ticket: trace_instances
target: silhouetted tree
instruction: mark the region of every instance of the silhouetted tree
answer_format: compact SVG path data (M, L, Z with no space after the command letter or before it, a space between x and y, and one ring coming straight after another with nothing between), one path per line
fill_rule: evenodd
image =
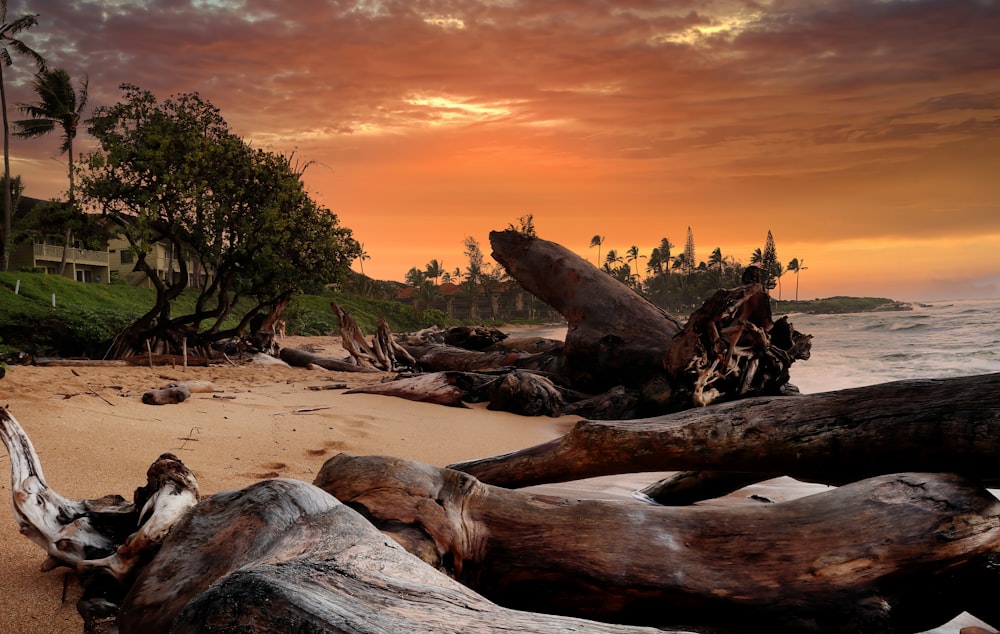
M46 66L43 57L28 46L17 37L22 32L32 28L38 24L38 14L26 14L12 21L7 22L8 0L0 0L0 108L2 112L4 155L4 166L3 183L11 183L9 140L9 125L5 86L4 69L13 65L12 52L28 58L34 62L41 72ZM0 194L2 200L4 221L2 246L3 250L2 270L7 272L9 265L11 242L13 204L10 186L5 186Z
M596 246L598 248L597 257L597 266L601 266L601 252L600 248L606 240L605 236L598 235L594 235L590 242L590 247L592 248Z

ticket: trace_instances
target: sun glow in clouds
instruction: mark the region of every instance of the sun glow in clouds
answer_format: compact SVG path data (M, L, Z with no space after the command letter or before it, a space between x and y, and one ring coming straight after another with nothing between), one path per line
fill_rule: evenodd
M415 95L405 100L408 104L428 109L429 113L429 119L428 124L432 126L457 125L466 123L502 119L512 114L505 104L480 104L470 103L469 100L457 97L431 96Z
M439 27L445 30L461 30L465 28L465 23L460 19L448 16L438 16L436 17L424 18L424 22L431 25Z
M707 39L720 36L729 39L733 38L759 20L763 15L759 12L742 12L736 15L719 17L712 20L712 24L690 27L680 32L656 34L650 40L650 44L657 45L667 43L688 45L693 46L705 43Z

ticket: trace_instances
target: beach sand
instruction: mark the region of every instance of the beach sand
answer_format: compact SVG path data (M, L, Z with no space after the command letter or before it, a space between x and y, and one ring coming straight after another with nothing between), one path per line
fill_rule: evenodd
M240 488L264 478L281 476L311 482L325 460L339 452L398 456L439 465L506 452L545 442L564 433L577 418L527 418L474 406L467 409L417 403L386 396L344 394L342 389L318 389L340 384L355 387L379 382L388 375L332 372L253 363L239 366L187 367L53 367L13 366L0 382L0 401L25 428L39 456L48 485L67 498L82 499L117 493L131 500L134 489L145 484L146 469L163 451L177 454L195 473L203 495ZM4 590L0 595L0 633L82 632L82 622L74 607L79 594L77 581L60 570L40 572L44 552L19 533L10 508L0 512L0 574ZM631 491L657 479L657 473L603 478L545 487L545 492L578 497L630 499ZM159 406L142 404L142 393L178 381L211 380L213 393L196 393L184 403ZM822 489L783 479L739 492L717 504L751 503L746 496L753 491L781 501ZM339 358L345 356L336 337L289 337L281 344ZM934 632L951 633L978 621L964 618ZM0 473L0 495L10 501L10 479Z

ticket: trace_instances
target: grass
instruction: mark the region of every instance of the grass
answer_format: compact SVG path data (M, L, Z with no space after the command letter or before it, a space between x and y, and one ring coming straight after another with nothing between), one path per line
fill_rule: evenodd
M123 283L101 284L84 284L59 276L28 272L0 272L0 358L19 350L29 351L37 356L56 354L64 356L102 356L113 338L154 304L154 289L135 287ZM365 333L374 333L379 318L384 318L393 332L406 332L434 324L446 326L444 315L439 311L427 311L420 315L410 307L394 302L330 292L320 295L296 295L283 315L289 334L312 335L332 334L339 332L339 323L329 304L334 300L351 314ZM188 288L171 307L173 316L192 312L198 292ZM235 326L237 320L233 317L226 326Z

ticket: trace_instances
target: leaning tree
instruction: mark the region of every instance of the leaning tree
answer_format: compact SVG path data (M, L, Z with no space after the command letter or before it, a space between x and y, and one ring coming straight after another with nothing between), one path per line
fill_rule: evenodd
M301 180L302 172L290 157L258 149L234 134L217 108L194 92L159 101L152 93L126 83L121 103L97 109L88 129L101 145L84 159L80 183L81 199L115 223L136 257L135 271L144 272L156 290L155 304L122 334L111 349L111 356L121 357L148 349L145 343L158 344L163 352L174 352L182 340L196 349L219 339L246 333L248 325L262 318L274 320L295 291L340 279L361 251L350 230L340 226L337 216L311 200ZM167 245L179 268L179 274L160 278L151 259L155 243ZM170 314L174 302L191 280L199 291L193 312L182 315Z

